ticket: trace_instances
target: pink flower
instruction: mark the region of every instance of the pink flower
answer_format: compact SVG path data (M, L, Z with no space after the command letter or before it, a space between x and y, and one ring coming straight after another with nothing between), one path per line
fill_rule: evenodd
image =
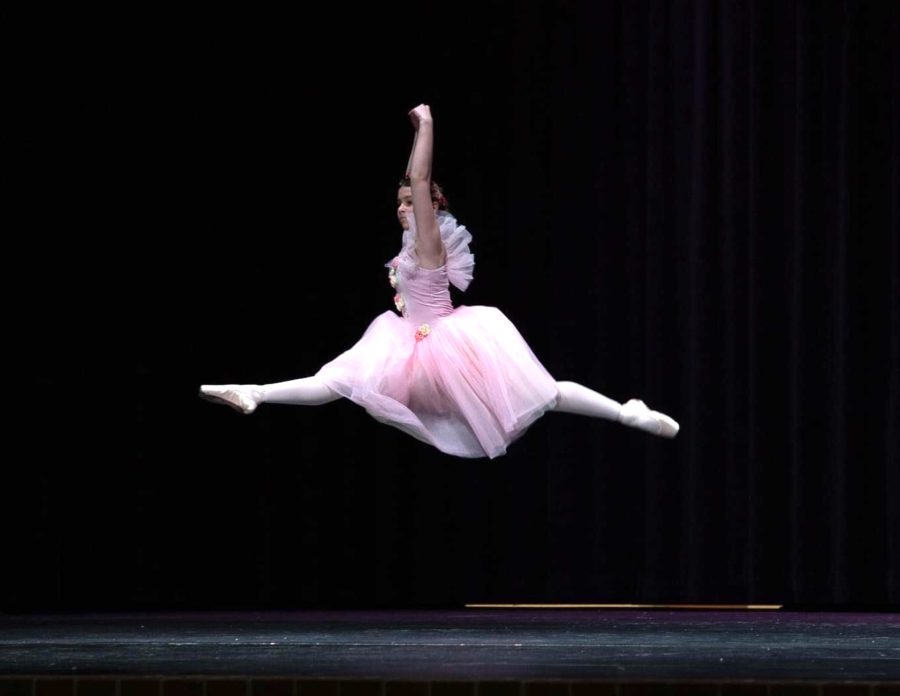
M431 327L427 323L421 325L416 332L415 336L417 342L422 340L431 333Z

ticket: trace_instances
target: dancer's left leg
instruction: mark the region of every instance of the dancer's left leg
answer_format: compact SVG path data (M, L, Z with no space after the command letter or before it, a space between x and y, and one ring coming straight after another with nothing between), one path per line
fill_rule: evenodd
M676 421L667 415L650 409L639 399L631 399L623 405L606 396L575 382L557 382L559 397L555 411L579 414L619 422L627 426L637 428L662 437L672 438L677 434L680 427Z

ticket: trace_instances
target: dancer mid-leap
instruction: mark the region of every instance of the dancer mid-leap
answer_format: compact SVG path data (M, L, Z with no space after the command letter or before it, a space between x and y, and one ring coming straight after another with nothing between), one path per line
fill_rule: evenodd
M324 366L313 376L270 385L202 385L201 396L251 414L261 403L319 405L344 397L364 407L375 419L397 427L444 452L461 457L495 457L506 453L506 447L547 411L575 413L614 421L664 437L675 437L679 423L634 398L623 405L576 382L557 382L538 360L513 324L497 308L485 306L452 306L448 283L464 291L473 278L474 258L468 247L472 235L447 211L447 202L440 188L431 179L434 126L429 106L420 104L408 114L416 131L406 176L399 184L397 214L403 231L401 252L386 265L397 312L389 310L375 318L357 344Z

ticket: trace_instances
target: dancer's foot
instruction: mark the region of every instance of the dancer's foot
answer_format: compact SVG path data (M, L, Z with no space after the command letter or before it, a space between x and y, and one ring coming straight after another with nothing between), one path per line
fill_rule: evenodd
M631 399L622 406L619 417L619 421L627 426L634 427L659 436L669 438L674 438L680 429L679 425L674 419L662 413L649 409L644 402L638 399Z
M207 400L227 405L245 414L249 414L255 411L262 398L260 391L253 385L201 385L199 396Z

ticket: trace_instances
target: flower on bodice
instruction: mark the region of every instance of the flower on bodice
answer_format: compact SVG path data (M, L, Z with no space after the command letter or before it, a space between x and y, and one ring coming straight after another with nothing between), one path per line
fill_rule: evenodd
M394 296L394 301L396 308L399 312L403 313L405 307L405 303L401 295L399 293Z
M431 328L428 323L424 323L417 330L415 335L416 341L420 341L430 334Z
M398 258L394 258L391 262L388 274L389 281L392 288L397 288L397 270L399 263Z

